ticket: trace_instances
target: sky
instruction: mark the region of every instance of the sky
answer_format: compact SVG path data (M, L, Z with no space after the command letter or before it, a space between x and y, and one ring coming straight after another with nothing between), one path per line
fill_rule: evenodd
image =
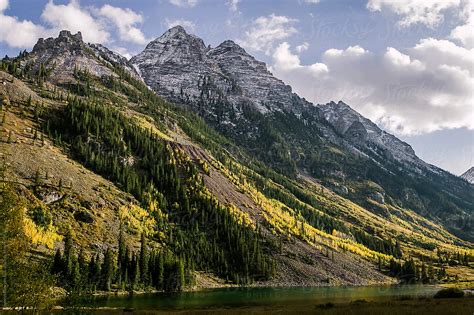
M233 39L256 58L265 62L272 73L291 86L297 94L316 104L342 100L389 132L408 142L422 159L455 174L461 174L474 164L474 1L466 0L188 0L0 0L0 55L16 56L20 50L30 50L38 38L56 36L60 30L81 31L85 41L103 44L129 58L142 51L148 42L158 37L169 28L179 24L214 47L226 39Z

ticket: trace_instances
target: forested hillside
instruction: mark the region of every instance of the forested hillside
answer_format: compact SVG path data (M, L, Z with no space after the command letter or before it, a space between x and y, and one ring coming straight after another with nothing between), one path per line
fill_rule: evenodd
M3 59L0 66L1 129L0 138L1 166L0 231L5 238L0 266L7 273L8 300L19 305L37 305L48 300L46 287L56 287L59 292L69 292L71 296L100 291L177 291L202 287L240 285L356 285L395 282L472 281L473 246L469 241L453 235L442 225L398 202L382 202L374 196L382 187L370 178L361 179L359 188L331 182L318 172L288 172L286 164L270 163L263 150L254 154L250 143L238 141L233 136L207 122L181 104L174 104L159 97L121 60L110 58L107 51L84 43L80 37L62 32L60 36L14 58ZM279 127L262 117L262 128L267 125L269 138L264 141L271 147L279 146L272 129ZM322 143L336 155L345 153L344 148L317 141L311 144L316 149ZM35 276L34 286L28 281L13 282L25 269ZM370 198L357 203L358 189L366 191ZM361 162L356 160L351 166L357 169ZM258 115L249 109L249 115Z

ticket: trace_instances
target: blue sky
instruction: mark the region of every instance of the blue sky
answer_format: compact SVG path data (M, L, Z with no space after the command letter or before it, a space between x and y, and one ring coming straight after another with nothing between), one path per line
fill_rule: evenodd
M31 49L38 37L56 36L60 29L81 30L86 41L99 42L129 57L141 51L149 41L159 36L171 26L181 24L190 32L202 38L208 44L215 46L227 39L233 39L258 59L265 61L272 72L291 86L300 95L315 103L342 100L384 128L410 143L420 157L458 175L473 165L474 137L474 106L473 102L474 76L474 5L469 0L286 0L221 0L133 0L96 1L80 0L0 0L0 55L15 55L22 49Z

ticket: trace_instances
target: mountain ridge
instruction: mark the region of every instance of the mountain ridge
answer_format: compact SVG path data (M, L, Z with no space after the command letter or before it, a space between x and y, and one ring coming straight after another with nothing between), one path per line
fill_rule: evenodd
M469 182L469 183L474 184L474 167L471 167L470 169L463 173L460 177L464 179Z
M390 177L373 174L370 181L380 182L382 196L387 193L397 198L397 202L416 209L425 214L431 206L422 201L416 190L418 180L433 182L433 193L441 187L434 188L439 181L457 182L455 190L461 189L472 195L467 188L452 175L419 159L409 145L383 130L342 102L323 105L314 105L293 93L291 88L270 73L265 65L246 53L244 49L231 41L226 41L214 48L205 45L203 41L194 35L190 35L181 27L174 27L153 41L161 43L152 50L147 48L131 60L140 70L144 80L154 91L171 101L184 104L202 117L215 128L229 137L241 143L266 163L271 163L282 171L292 174L309 174L318 178L326 178L326 185L345 186L346 178L352 177L352 181L357 181L374 168L384 172ZM400 177L408 176L413 178L412 188L400 182ZM167 55L171 50L180 52L172 55L172 60L153 57ZM448 216L440 209L436 209L433 219ZM465 204L456 209L461 214ZM464 215L472 215L472 207ZM346 153L336 154L341 149ZM197 49L191 51L189 45ZM361 166L366 169L358 172Z
M399 164L383 164L387 171L368 158L359 159L363 152L355 147L345 147L347 142L323 116L323 112L283 88L272 95L285 92L299 107L297 112L290 111L282 104L262 104L273 110L261 112L254 105L240 102L243 91L229 90L231 100L218 85L228 86L231 73L236 81L261 75L252 72L235 43L227 41L213 50L193 37L192 42L214 56L226 56L217 70L211 73L205 61L194 65L205 73L219 74L223 68L239 70L225 74L217 84L209 77L195 81L177 76L180 67L187 74L193 72L193 58L180 62L180 56L168 56L173 62L168 65L175 77L176 90L180 90L180 82L200 91L196 100L189 99L184 92L164 94L168 101L158 96L134 72L133 64L111 54L106 48L78 42L79 37L63 32L59 38L33 51L1 62L0 73L3 120L0 138L0 146L9 178L23 184L15 192L23 199L35 250L50 258L52 248L65 248L59 239L73 226L77 254L81 248L87 257L105 257L110 250L120 250L120 230L126 236L130 256L136 258L144 243L139 236L147 235L153 255L166 255L173 269L186 270L186 286L196 286L192 279L209 273L229 284L284 285L362 285L412 279L401 267L411 272L425 263L433 267L432 279L452 280L454 270L468 268L473 245L469 240L470 227L454 225L469 212L469 198L464 204L459 201L467 192L455 180L452 187L461 189L447 214L412 209L402 202L405 194L410 202L439 201L421 189L436 188L430 181ZM391 178L404 185L401 194L384 179ZM450 258L456 262L453 270L443 270ZM149 285L146 274L139 282L142 289ZM262 83L284 84L268 77ZM165 48L167 53L187 46ZM309 165L307 153L315 154ZM154 288L162 290L164 286L154 283ZM235 63L227 62L228 52ZM267 90L256 99L266 97Z
M377 134L380 139L371 139L371 142L378 140L376 144L380 145L385 149L391 149L387 142L399 146L390 152L395 158L415 164L435 172L438 171L436 167L428 164L417 157L413 149L409 145L379 128L376 124L364 117L341 101L337 103L333 102L323 105L313 104L304 100L293 93L291 87L283 84L283 81L273 76L268 70L265 63L257 61L242 48L232 40L227 40L213 48L204 44L203 40L194 35L188 34L182 26L179 25L172 28L146 46L144 54L156 41L167 46L172 46L168 41L173 40L175 45L179 46L182 41L191 38L195 41L199 42L199 48L203 54L197 59L201 59L210 56L223 61L217 63L221 70L221 72L232 73L234 78L239 79L239 72L243 72L232 67L232 61L247 58L258 65L252 68L251 71L267 74L273 79L285 86L282 91L290 94L290 98L296 97L303 102L305 106L311 105L317 109L322 111L322 115L318 115L318 119L322 116L335 128L337 132L343 135L350 126L344 126L344 131L335 119L344 117L336 112L339 109L345 110L346 118L349 113L346 109L350 109L350 115L363 123L368 134ZM262 113L266 113L269 109L262 105L261 99L268 100L268 94L260 92L264 96L258 97L260 86L251 88L240 84L238 88L247 92L247 96L254 102L257 109ZM160 79L160 87L156 90L162 92L166 89L167 84L161 81L168 81L170 86L175 87L174 94L179 92L187 94L188 90L181 88L182 92L176 89L177 83L164 79ZM152 58L147 58L147 62L145 68L149 68L153 62L161 64L167 62L166 58L155 60ZM291 102L286 100L281 102L286 104L283 110L295 111L296 114L300 114L297 107L287 105ZM140 68L139 64L143 53L131 58L130 62ZM190 95L196 97L200 93L198 89L192 89ZM154 84L153 78L148 78L148 83ZM180 57L173 56L178 59L173 59L174 64ZM220 88L229 91L229 87ZM232 60L226 63L226 59ZM236 102L242 102L242 100L236 100ZM175 39L179 33L178 40ZM246 81L246 78L239 81ZM227 53L230 57L226 58ZM257 80L248 80L253 82ZM169 93L169 90L163 93ZM142 75L146 76L146 72Z
M407 162L420 168L429 170L433 172L439 172L439 168L423 161L418 157L412 147L407 143L399 139L395 136L385 131L379 127L373 122L356 111L344 102L340 101L338 103L332 102L322 105L317 105L323 112L326 119L333 125L337 132L349 141L358 145L366 146L369 144L377 146L387 151L397 160L403 162Z
M241 47L231 40L226 40L214 48L205 45L203 40L194 35L188 34L182 26L175 26L153 41L149 43L143 52L131 58L130 62L137 65L141 69L143 77L159 73L156 77L157 83L149 80L148 84L154 84L156 89L164 95L183 93L195 99L199 98L201 93L196 83L205 76L210 76L220 91L225 91L227 99L233 104L247 100L254 102L260 112L268 111L264 103L271 101L273 97L284 95L285 99L279 100L285 109L290 109L291 99L294 95L291 91L291 87L285 84L270 73L264 63L256 60ZM158 69L152 67L159 64L163 68L168 64L172 66L184 65L182 69L175 71L169 69ZM173 79L178 76L181 70L189 77L179 85ZM250 89L245 80L249 80L249 84L257 84L259 92L254 89ZM242 77L246 78L237 83L233 81ZM256 77L252 77L254 73L258 73ZM291 93L289 98L285 93ZM165 74L164 70L171 70ZM188 62L192 63L192 68Z

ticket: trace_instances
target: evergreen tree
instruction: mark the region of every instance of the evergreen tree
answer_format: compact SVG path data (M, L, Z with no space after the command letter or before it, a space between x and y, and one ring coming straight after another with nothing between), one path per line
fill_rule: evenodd
M141 244L139 260L140 278L141 282L145 284L149 283L148 282L148 256L147 241L144 231L141 235Z
M106 291L110 291L111 290L111 286L114 274L114 260L112 252L108 247L104 256L104 259L101 270L102 278L102 289Z

